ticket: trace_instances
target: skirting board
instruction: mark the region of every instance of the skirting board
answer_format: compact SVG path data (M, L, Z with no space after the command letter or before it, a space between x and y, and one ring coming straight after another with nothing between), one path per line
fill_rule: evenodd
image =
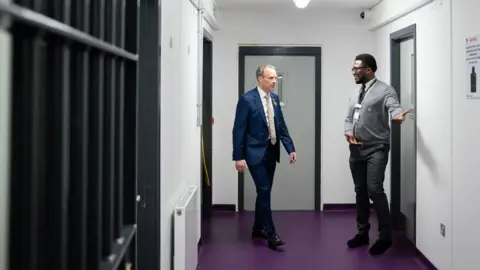
M200 236L200 238L197 245L197 254L198 258L200 258L202 246L202 239Z
M341 210L355 210L355 204L324 204L324 211ZM235 212L236 208L235 204L213 204L212 209L216 212Z
M355 210L356 208L355 204L353 203L347 203L345 204L324 204L323 206L323 210L326 211L336 211L351 210Z
M236 211L236 207L235 204L213 204L212 209L213 207L213 211L218 212L234 212Z

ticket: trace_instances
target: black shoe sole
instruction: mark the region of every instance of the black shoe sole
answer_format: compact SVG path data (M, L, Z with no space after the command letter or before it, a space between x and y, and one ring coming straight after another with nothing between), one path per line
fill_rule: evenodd
M369 250L369 254L376 256L381 255L388 251L392 246L392 243L387 243L389 244L383 244L380 250L380 247L373 248L375 247L375 243Z
M283 242L277 243L270 243L269 241L268 246L268 247L273 250L278 250L278 248L283 246L287 244L286 243L282 241Z
M266 233L264 232L252 232L252 238L267 239L268 237Z
M348 241L347 240L347 245L348 247L353 249L354 248L358 248L364 246L368 246L370 242L369 239L361 240L356 243L348 243L351 241L358 241L353 239L352 239Z
M368 246L370 244L368 243L361 243L363 244L353 245L348 245L347 243L348 248L352 249L359 248L364 246Z

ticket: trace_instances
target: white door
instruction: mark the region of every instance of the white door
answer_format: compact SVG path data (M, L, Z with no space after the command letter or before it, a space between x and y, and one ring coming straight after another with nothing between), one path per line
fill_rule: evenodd
M273 183L271 201L271 210L315 210L315 74L315 57L311 56L245 56L245 75L244 90L248 91L256 87L256 78L255 71L261 64L269 64L276 67L278 79L275 91L279 96L285 120L291 136L295 144L298 160L295 164L290 164L288 155L282 145L280 162L277 166ZM256 189L251 175L247 172L244 179L244 210L249 211L255 210Z
M416 128L415 111L407 115L407 117L401 127L401 180L400 212L406 217L405 228L406 235L413 243L415 240L416 204ZM415 66L414 43L413 38L400 43L400 72L401 76L400 87L400 95L401 103L404 108L415 108Z

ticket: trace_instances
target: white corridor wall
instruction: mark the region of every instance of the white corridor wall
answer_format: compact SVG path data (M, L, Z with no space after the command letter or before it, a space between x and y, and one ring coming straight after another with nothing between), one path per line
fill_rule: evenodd
M480 133L480 100L466 100L465 94L469 86L468 76L471 72L466 68L465 59L465 38L480 34L480 17L477 13L480 9L480 0L452 0L452 73L453 77L452 86L453 118L453 153L452 157L453 167L453 180L452 184L453 206L452 212L453 216L452 233L453 265L452 270L470 270L479 268L480 259L478 253L478 245L480 238L478 227L480 220L479 208L480 202L480 174L478 168L480 168L480 144L473 141ZM447 61L441 65L448 65Z
M451 262L452 224L451 220L452 153L451 140L452 142L451 66L450 51L451 53L450 36L451 23L450 12L450 0L433 2L375 31L375 39L377 43L377 59L382 68L379 72L380 76L390 81L390 34L396 31L415 23L417 27L417 106L416 110L417 126L417 198L416 243L420 251L439 269L450 269ZM381 13L387 10L398 10L390 5L402 5L402 2L385 0L374 10ZM442 237L440 233L440 222L446 225L446 236Z
M290 9L285 11L273 10L266 17L264 12L244 10L222 11L220 21L221 29L216 32L213 48L213 114L215 121L213 128L213 204L237 204L238 197L237 176L232 159L232 130L238 93L238 44L251 45L318 45L322 47L322 140L321 165L322 203L353 203L355 197L348 162L348 147L343 135L343 126L349 94L356 86L350 71L355 56L360 53L375 53L372 33L368 31L364 22L359 17L360 10L332 10ZM389 190L389 175L385 186ZM298 153L300 163L303 157L302 153ZM254 76L253 73L245 76Z
M480 8L480 2L476 0L435 0L429 4L375 31L379 62L387 68L390 64L390 50L389 37L390 33L415 23L417 27L417 95L418 143L417 156L417 248L440 270L466 270L477 269L479 262L477 248L480 237L478 230L480 197L477 193L480 189L478 166L478 160L480 145L472 141L480 132L480 100L466 100L466 91L469 81L465 61L465 38L480 35L480 18L477 13ZM400 10L401 1L385 0L372 11L384 14L389 11ZM442 238L439 228L441 223L446 224L446 236ZM383 69L381 73L385 78L390 73L389 69ZM412 3L417 0L407 0Z
M161 214L161 269L171 269L171 239L173 211L176 204L188 186L194 185L199 186L200 180L200 129L197 125L197 88L199 80L198 63L199 52L198 25L198 13L189 0L161 0L161 99L161 165ZM201 228L199 221L197 227Z

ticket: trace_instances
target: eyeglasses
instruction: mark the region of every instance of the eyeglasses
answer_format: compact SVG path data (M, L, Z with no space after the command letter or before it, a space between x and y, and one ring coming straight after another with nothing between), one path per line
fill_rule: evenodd
M351 70L351 71L356 73L357 72L359 71L357 70L363 69L368 67L353 67Z

